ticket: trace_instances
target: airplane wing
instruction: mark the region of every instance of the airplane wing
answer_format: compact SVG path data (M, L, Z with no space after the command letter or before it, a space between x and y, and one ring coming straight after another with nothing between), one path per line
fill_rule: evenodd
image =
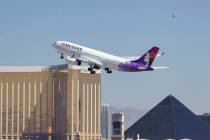
M103 63L93 58L87 57L86 57L83 56L76 59L81 60L79 61L83 62L89 65L98 66L96 67L101 68L103 65Z

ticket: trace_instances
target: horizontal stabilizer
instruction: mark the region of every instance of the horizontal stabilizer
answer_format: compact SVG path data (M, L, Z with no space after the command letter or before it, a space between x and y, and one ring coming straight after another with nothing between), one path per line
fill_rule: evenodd
M163 69L168 69L168 67L150 67L153 68L154 70Z

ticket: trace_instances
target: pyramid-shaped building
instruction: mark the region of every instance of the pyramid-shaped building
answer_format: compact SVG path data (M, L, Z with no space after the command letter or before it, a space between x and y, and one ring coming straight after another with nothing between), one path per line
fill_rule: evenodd
M138 134L139 135L141 139L142 138L153 140L162 140L170 138L173 139L181 139L186 138L194 140L210 140L210 129L206 123L200 119L192 112L173 96L169 95L162 101L150 111L125 131L125 137L128 138L132 138L136 139Z

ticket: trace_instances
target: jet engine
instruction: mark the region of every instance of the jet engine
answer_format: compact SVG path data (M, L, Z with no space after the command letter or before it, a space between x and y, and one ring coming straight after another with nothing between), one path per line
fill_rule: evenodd
M70 56L66 57L66 61L69 63L73 64L77 64L77 59L76 58L68 57Z
M80 66L81 65L81 61L75 58L71 57L67 56L69 57L66 57L67 64L68 63L70 63L71 64Z

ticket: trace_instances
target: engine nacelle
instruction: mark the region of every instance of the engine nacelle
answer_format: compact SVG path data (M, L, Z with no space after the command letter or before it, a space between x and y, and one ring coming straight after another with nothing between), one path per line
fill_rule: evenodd
M70 56L66 57L66 61L69 63L73 64L77 64L77 59L76 58L68 57Z

